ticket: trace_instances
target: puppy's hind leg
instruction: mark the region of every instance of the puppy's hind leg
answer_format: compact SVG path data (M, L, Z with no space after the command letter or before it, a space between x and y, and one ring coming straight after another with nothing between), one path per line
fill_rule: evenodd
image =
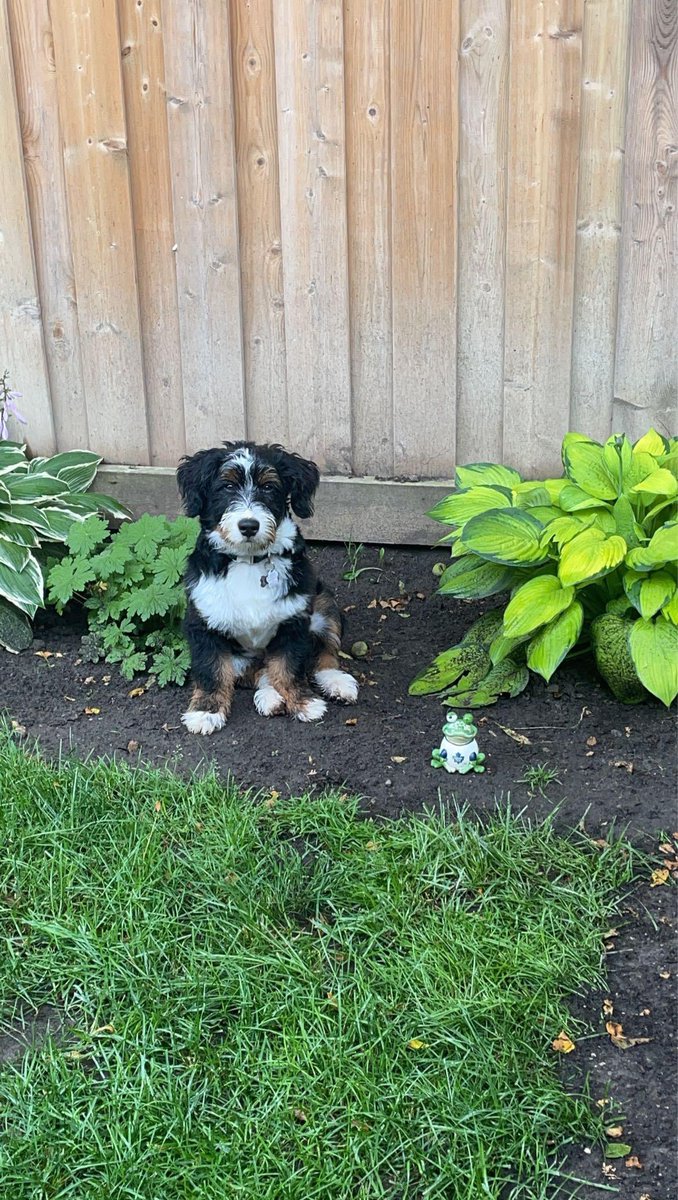
M358 696L358 684L354 677L340 667L339 653L343 623L342 615L334 597L328 589L321 587L314 600L311 622L311 629L316 645L316 656L313 669L313 679L321 691L330 698L348 703L356 703Z

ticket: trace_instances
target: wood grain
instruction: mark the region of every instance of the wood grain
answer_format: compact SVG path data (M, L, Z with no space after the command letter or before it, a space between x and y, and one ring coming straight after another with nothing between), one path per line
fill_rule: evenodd
M175 233L181 357L187 451L213 445L226 438L239 438L246 434L234 121L228 4L185 0L164 4L165 65Z
M622 210L624 148L631 0L585 0L581 94L581 119L572 352L571 427L602 441L610 435L614 392L619 256Z
M510 0L462 0L460 41L459 188L459 245L457 350L457 463L501 459L503 450L504 362L504 316L509 30Z
M24 161L33 248L38 284L55 440L58 449L88 446L88 428L80 350L80 337L67 208L51 22L47 0L37 0L27 5L18 0L9 0L9 14L18 107L20 114ZM49 425L49 413L44 414Z
M22 394L20 409L29 421L28 436L32 447L39 452L50 453L55 447L48 378L43 342L40 306L33 260L30 223L24 175L22 145L19 127L6 1L0 1L0 144L3 148L3 161L0 173L0 276L2 292L1 319L3 358L0 370L8 369L11 387ZM13 427L12 434L21 438L19 430Z
M560 444L569 424L570 381L579 134L583 0L513 0L511 11L509 113L509 164L507 217L504 426L504 459L528 474L560 470Z
M175 464L185 449L185 437L176 282L173 217L165 91L161 0L119 0L122 70L126 115L129 130L128 144L137 267L144 372L151 464Z
M390 113L389 0L346 0L344 7L347 162L348 240L350 295L351 377L353 428L352 466L356 474L392 475L394 466L392 409L393 403L391 269L390 170Z
M652 424L663 433L675 433L678 413L678 111L678 5L672 0L633 0L630 76L625 164L621 275L615 379L614 428L637 438Z
M127 147L117 14L114 0L69 0L69 4L51 4L60 119L63 139L64 166L90 445L110 461L148 463L149 453Z
M278 159L274 40L273 35L273 0L234 0L232 11L233 51L236 127L236 147L242 292L244 360L248 434L256 441L289 441L285 339L284 297Z
M393 0L391 25L392 121L392 228L394 431L395 474L431 477L449 475L454 463L456 403L456 240L457 84L458 6L441 5L431 0Z
M341 0L279 0L274 4L278 126L289 422L291 446L296 450L315 459L323 469L347 474L351 468L351 415L347 253L345 135L342 8Z

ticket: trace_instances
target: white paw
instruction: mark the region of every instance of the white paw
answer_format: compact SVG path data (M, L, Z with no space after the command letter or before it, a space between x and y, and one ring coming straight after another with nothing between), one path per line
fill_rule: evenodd
M358 682L354 677L342 670L328 668L316 672L314 677L317 684L324 694L333 699L341 700L347 703L356 703L358 696Z
M327 705L325 701L318 697L314 697L305 701L301 709L295 714L298 720L305 722L310 722L320 720L325 714L327 710Z
M262 674L253 697L255 706L258 712L263 716L268 717L276 714L280 712L284 706L284 702L283 698L280 694L269 682L266 674Z
M189 710L182 715L182 721L188 731L195 734L209 735L225 726L226 718L224 714L220 712L209 712L197 710Z

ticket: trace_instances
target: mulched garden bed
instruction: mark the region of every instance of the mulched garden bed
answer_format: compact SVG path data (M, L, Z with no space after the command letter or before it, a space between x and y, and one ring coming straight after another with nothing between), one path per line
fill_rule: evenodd
M356 641L368 643L367 657L344 664L361 679L361 696L355 709L332 704L323 723L313 726L282 718L267 721L256 714L248 691L237 692L232 718L224 731L207 740L188 735L179 721L188 693L123 681L115 667L80 660L80 617L58 619L48 614L38 621L34 645L21 656L0 656L0 706L47 753L70 748L79 755L118 754L154 763L173 762L183 773L209 758L243 785L290 794L331 787L360 794L368 811L389 816L453 801L486 811L502 795L537 818L558 804L560 825L583 823L592 838L604 837L611 827L622 828L661 865L658 834L678 830L676 802L675 719L658 701L631 708L616 702L585 658L559 671L549 686L534 677L523 694L478 712L480 748L487 754L485 775L451 776L429 768L431 748L440 742L443 708L435 698L410 698L406 691L412 676L438 652L457 641L483 607L436 597L432 568L440 552L386 549L381 573L366 571L354 582L343 581L344 548L324 546L311 550L321 573L334 588L347 617L346 650ZM601 1024L602 1038L579 1046L566 1062L591 1070L592 1096L602 1098L607 1090L625 1107L624 1135L643 1167L617 1166L614 1180L602 1175L599 1151L575 1159L572 1172L619 1188L623 1198L659 1200L675 1195L675 1088L672 1044L675 1028L675 891L665 886L650 889L649 882L628 901L628 921L609 942L610 997L625 1034L652 1039L625 1052L613 1047ZM559 776L543 796L519 782L528 767L546 762ZM582 1000L580 1012L597 1013L603 996ZM367 549L358 566L377 564L376 550Z

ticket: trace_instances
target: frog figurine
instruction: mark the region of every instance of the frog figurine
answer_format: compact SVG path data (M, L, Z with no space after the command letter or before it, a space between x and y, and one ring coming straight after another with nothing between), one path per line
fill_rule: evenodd
M460 717L454 712L449 712L443 728L443 738L440 748L435 748L432 752L431 766L436 767L443 767L449 772L467 773L471 771L484 772L485 755L479 751L476 739L477 729L471 713L467 713Z

